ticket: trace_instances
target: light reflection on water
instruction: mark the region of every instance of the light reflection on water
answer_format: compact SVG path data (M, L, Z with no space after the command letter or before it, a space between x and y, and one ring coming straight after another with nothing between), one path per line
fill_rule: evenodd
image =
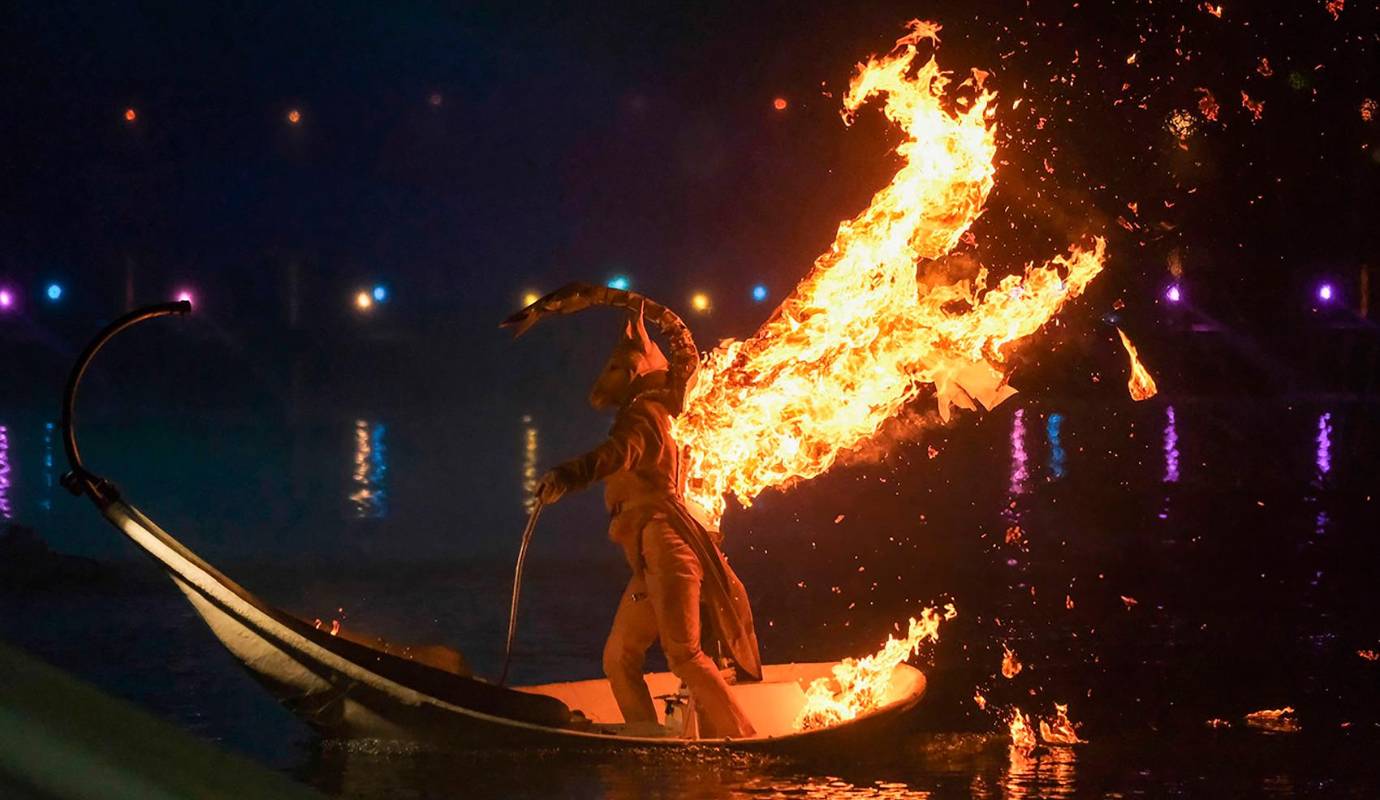
M1050 450L1049 454L1048 465L1051 475L1055 479L1060 479L1066 476L1066 454L1061 441L1061 429L1065 416L1061 413L1055 412L1048 415L1046 426L1046 434Z
M1171 404L1165 408L1166 416L1163 437L1163 447L1165 463L1165 469L1163 482L1170 483L1176 483L1180 480L1178 438L1175 410Z
M54 473L54 441L55 425L52 421L44 423L42 472L43 482L43 494L39 501L40 508L46 512L51 512L53 504L53 489L55 484Z
M1028 477L1027 458L1024 442L1025 433L1024 414L1024 408L1017 408L1012 419L1012 428L1010 436L1011 454L1011 472L1009 488L1010 500L1024 493Z
M355 421L353 430L354 452L351 489L348 497L355 519L385 518L389 511L386 481L388 469L387 450L385 438L387 427L382 423L360 419Z
M9 453L9 440L8 427L0 424L0 519L9 520L13 518L13 513L10 496L11 478L11 467Z
M535 508L535 492L538 480L539 444L539 431L531 415L523 415L522 422L524 427L523 433L522 492L524 509L529 513Z
M1330 412L1324 412L1318 417L1317 428L1315 457L1316 475L1316 480L1321 483L1331 470L1332 429Z

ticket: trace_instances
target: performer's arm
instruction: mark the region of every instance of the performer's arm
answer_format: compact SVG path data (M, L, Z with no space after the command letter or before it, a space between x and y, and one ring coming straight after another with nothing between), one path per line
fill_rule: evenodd
M619 417L607 439L588 453L562 463L544 475L538 488L538 497L546 504L553 503L566 493L583 489L613 473L634 467L655 440L658 430L651 417L652 411L644 400L636 403Z

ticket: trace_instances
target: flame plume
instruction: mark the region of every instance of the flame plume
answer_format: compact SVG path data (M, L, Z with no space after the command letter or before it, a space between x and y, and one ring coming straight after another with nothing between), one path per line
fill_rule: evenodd
M993 407L1015 391L1006 386L1004 346L1038 331L1068 299L1078 296L1103 267L1105 242L1095 238L1091 251L1080 247L987 287L985 268L973 279L933 285L917 280L917 264L948 255L979 215L995 181L994 93L981 88L987 74L976 70L961 86L972 91L951 101L945 99L950 80L932 57L919 64L920 40L938 44L939 25L915 20L890 53L860 65L842 104L846 124L869 99L880 98L884 115L905 134L897 150L903 165L863 212L840 225L833 245L815 261L810 272L750 339L725 342L707 355L684 411L675 421L675 435L687 449L686 496L717 522L730 493L745 507L762 491L817 476L831 467L841 454L872 439L882 425L932 384L942 419L955 407Z
M955 606L947 604L943 614L933 608L923 610L919 619L910 618L907 638L899 639L889 636L883 647L875 654L856 660L846 659L833 667L832 677L816 679L806 689L806 702L795 722L795 729L804 730L824 727L846 721L878 708L884 702L895 667L917 652L922 643L938 641L940 624L957 616Z
M1120 339L1129 357L1131 374L1128 383L1128 390L1131 397L1134 401L1142 401L1157 395L1157 387L1153 378L1148 371L1139 360L1137 350L1125 333L1117 328Z

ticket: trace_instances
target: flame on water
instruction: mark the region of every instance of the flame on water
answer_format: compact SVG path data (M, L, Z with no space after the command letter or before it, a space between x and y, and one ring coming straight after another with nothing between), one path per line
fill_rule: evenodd
M832 677L815 679L806 690L806 701L795 722L796 730L806 730L824 727L853 719L879 707L884 703L894 669L917 651L924 642L938 642L940 624L957 616L956 608L949 603L942 612L933 608L923 609L919 619L910 618L906 638L899 639L889 636L883 647L875 654L858 659L846 659L833 667Z
M928 386L934 386L940 416L946 420L952 407L992 407L1014 392L1005 385L1009 344L1037 332L1068 300L1081 294L1103 267L1106 243L1101 239L987 286L987 272L952 282L918 281L917 264L949 254L979 215L994 183L995 131L993 93L982 88L986 73L975 70L957 99L945 97L951 81L933 58L919 61L921 39L937 46L939 25L916 20L891 52L859 66L842 104L846 124L867 100L881 98L883 114L905 134L896 151L903 165L860 214L840 224L833 245L815 261L810 272L750 339L726 341L706 356L683 413L674 421L676 437L687 448L686 496L717 522L730 493L745 507L763 490L814 477L829 469L844 452L864 444Z
M1264 709L1248 713L1244 718L1245 724L1250 727L1272 733L1294 733L1301 730L1301 726L1295 715L1295 708L1288 706L1278 709Z
M1019 708L1014 708L1008 724L1012 747L1022 751L1031 751L1037 746L1036 736L1029 719Z
M1131 374L1128 383L1128 388L1131 398L1135 401L1143 401L1157 395L1157 389L1154 379L1139 360L1137 350L1123 331L1117 328L1120 339L1129 357Z
M1085 742L1077 734L1076 727L1068 717L1068 705L1055 703L1056 716L1052 721L1041 719L1039 723L1039 731L1041 740L1048 744L1071 745Z

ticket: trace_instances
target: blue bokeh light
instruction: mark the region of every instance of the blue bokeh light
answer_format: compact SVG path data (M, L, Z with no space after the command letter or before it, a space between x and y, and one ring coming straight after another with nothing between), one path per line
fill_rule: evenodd
M617 275L608 280L607 285L610 288L627 291L630 285L629 279L623 275Z
M373 286L372 293L373 299L378 302L387 302L389 295L389 291L387 287L381 284Z
M54 302L60 300L63 295L63 287L57 283L50 283L46 289L46 295L49 300Z
M767 287L762 284L756 284L752 290L752 297L755 302L762 302L766 300L768 293Z

